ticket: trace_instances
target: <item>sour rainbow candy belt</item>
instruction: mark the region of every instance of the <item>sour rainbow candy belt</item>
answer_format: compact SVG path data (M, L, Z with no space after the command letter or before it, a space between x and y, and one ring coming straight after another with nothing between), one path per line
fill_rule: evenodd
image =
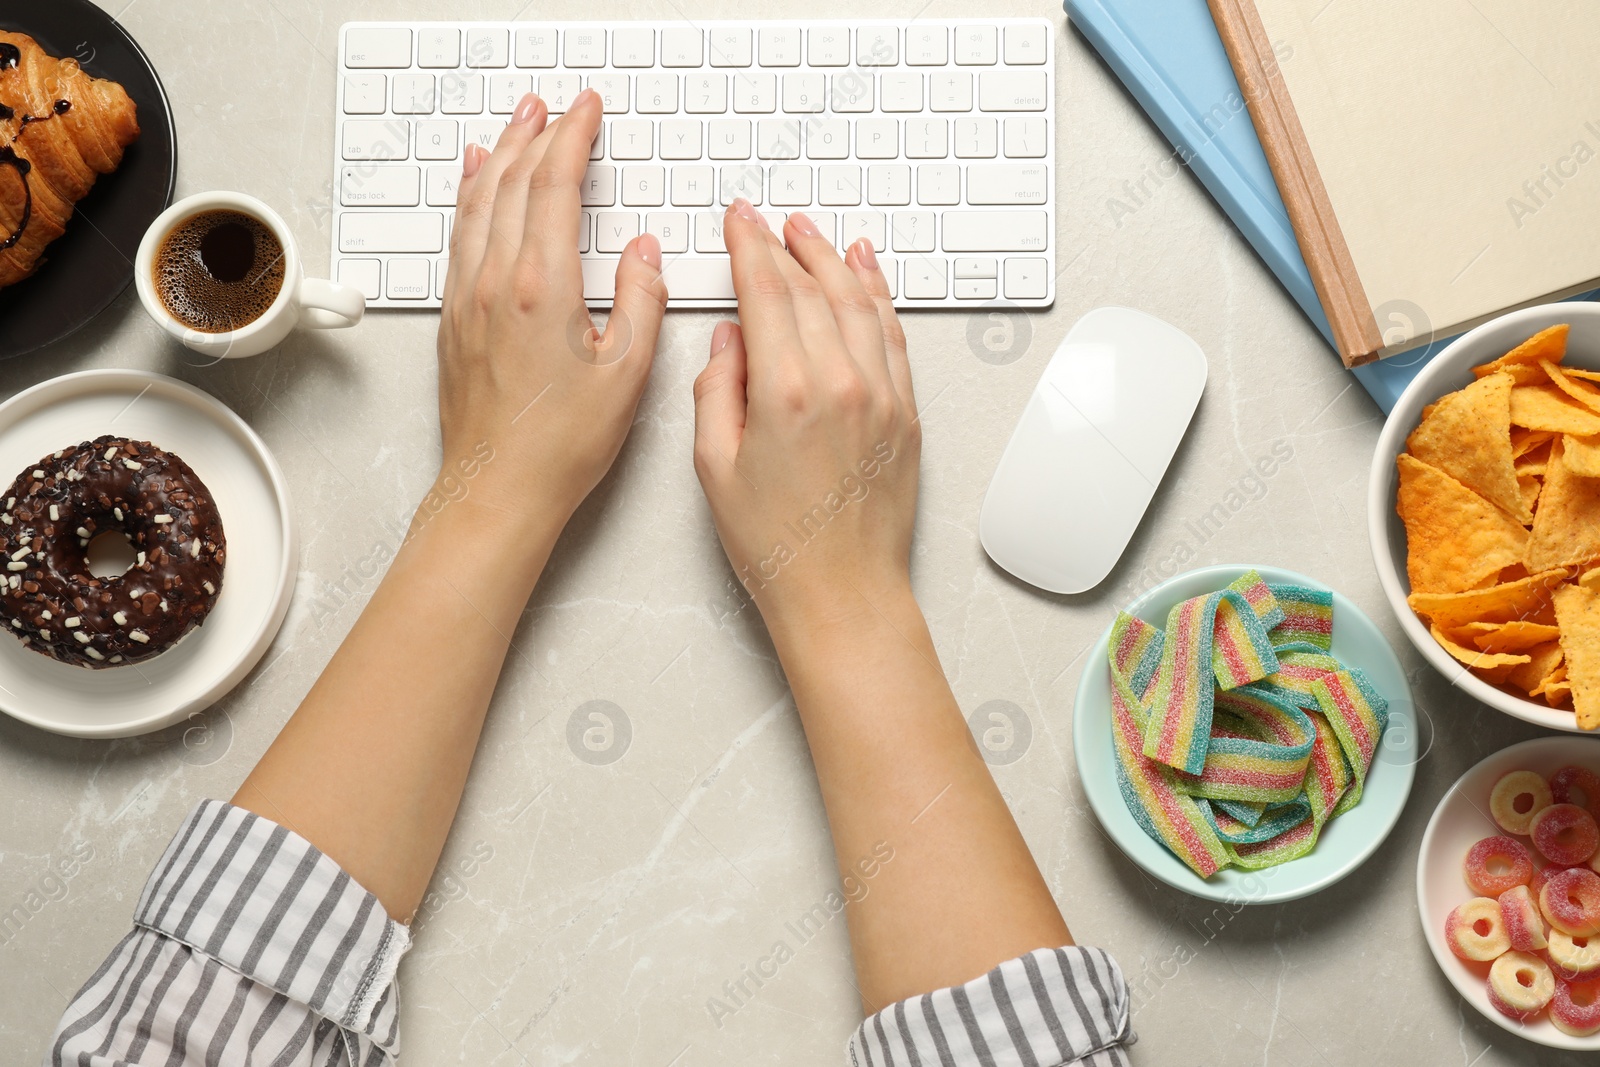
M1109 652L1119 787L1137 823L1204 878L1229 865L1254 870L1303 856L1314 846L1326 822L1359 802L1368 768L1387 721L1387 704L1358 669L1346 667L1331 655L1332 597L1328 591L1265 583L1253 570L1223 590L1178 604L1169 615L1166 632L1123 612L1113 625Z

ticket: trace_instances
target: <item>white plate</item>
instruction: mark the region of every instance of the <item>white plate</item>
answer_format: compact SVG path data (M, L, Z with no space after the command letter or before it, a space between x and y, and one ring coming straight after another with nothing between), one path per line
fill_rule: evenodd
M1353 871L1378 848L1396 823L1411 789L1417 757L1417 735L1413 702L1403 668L1377 626L1349 600L1335 591L1332 653L1344 663L1361 668L1389 705L1389 724L1370 767L1361 802L1328 822L1310 854L1256 873L1227 868L1204 880L1136 824L1119 790L1111 728L1110 672L1107 660L1110 627L1092 651L1080 683L1073 714L1074 749L1081 782L1100 824L1126 855L1156 879L1194 896L1231 903L1264 904L1298 899L1324 889ZM1252 568L1240 565L1219 565L1183 573L1151 589L1126 608L1127 612L1163 628L1171 608L1187 599L1221 589ZM1327 588L1320 582L1287 570L1260 565L1255 568L1268 583Z
M1510 715L1550 729L1580 733L1572 710L1551 708L1543 699L1529 698L1490 684L1473 674L1441 647L1405 600L1410 590L1406 568L1407 538L1395 506L1398 484L1396 457L1406 446L1406 439L1419 423L1423 407L1473 382L1471 367L1496 359L1541 330L1563 322L1572 325L1564 365L1600 371L1600 303L1567 302L1527 308L1498 317L1466 333L1433 358L1403 392L1380 432L1368 481L1368 537L1381 584L1403 631L1423 656L1452 683L1476 699Z
M125 667L91 670L67 665L26 649L17 640L0 636L0 710L42 729L82 737L122 737L158 730L204 709L235 686L260 659L281 625L290 599L298 554L287 488L276 461L252 429L218 400L184 382L138 370L95 370L69 374L39 384L0 404L0 486L52 451L106 434L145 440L184 459L209 488L220 513L228 549L221 594L207 619L161 656Z
M1511 1033L1546 1046L1575 1050L1600 1051L1600 1034L1577 1038L1561 1032L1544 1017L1526 1023L1511 1019L1490 1006L1487 989L1488 964L1472 964L1453 955L1442 934L1447 916L1455 907L1476 895L1464 882L1461 862L1472 845L1483 838L1503 834L1488 813L1488 795L1495 781L1510 770L1527 769L1546 776L1567 764L1577 764L1600 774L1600 740L1548 736L1516 744L1487 757L1465 773L1442 798L1431 817L1421 843L1417 871L1419 913L1427 942L1438 964L1463 998L1484 1016Z

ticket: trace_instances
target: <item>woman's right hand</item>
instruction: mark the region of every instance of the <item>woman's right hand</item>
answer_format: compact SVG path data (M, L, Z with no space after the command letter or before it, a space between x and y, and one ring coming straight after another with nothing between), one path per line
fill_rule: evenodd
M784 228L787 250L754 207L741 198L728 210L724 227L743 326L722 322L713 333L710 361L695 382L696 418L695 465L725 551L737 575L775 631L870 609L876 593L909 590L909 555L917 489L920 435L905 342L883 274L867 241L852 244L844 259L804 214L792 213Z

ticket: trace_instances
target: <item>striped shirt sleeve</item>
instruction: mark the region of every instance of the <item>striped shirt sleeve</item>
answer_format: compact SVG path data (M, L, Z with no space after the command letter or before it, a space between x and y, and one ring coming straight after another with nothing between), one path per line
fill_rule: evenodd
M852 1067L1128 1067L1126 1048L1136 1040L1130 1028L1130 997L1119 967L1107 953L1097 948L1068 947L1039 950L1006 962L963 986L947 988L897 1003L867 1018L851 1037L847 1050Z
M407 928L388 917L375 897L306 840L269 820L223 802L207 799L190 814L152 873L134 911L134 927L69 1004L48 1047L45 1067L104 1067L132 1063L162 1063L172 1067L246 1062L279 1065L385 1067L399 1052L396 967L411 943Z

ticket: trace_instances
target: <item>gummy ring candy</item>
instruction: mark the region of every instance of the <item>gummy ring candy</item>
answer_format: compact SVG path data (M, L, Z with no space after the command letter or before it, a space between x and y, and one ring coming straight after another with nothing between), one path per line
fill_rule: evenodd
M1527 886L1518 885L1502 894L1498 899L1506 932L1512 949L1525 952L1530 952L1546 948L1548 944L1544 919Z
M1592 977L1600 978L1600 941L1582 937L1572 937L1557 929L1551 929L1548 933L1548 942L1545 955L1558 977L1568 981L1575 981Z
M1528 834L1530 822L1536 814L1553 803L1552 789L1540 775L1528 770L1516 770L1503 775L1492 788L1489 799L1491 815L1500 828L1509 833ZM1595 796L1600 797L1599 789Z
M1556 771L1548 779L1549 789L1555 803L1570 803L1583 807L1593 815L1600 806L1600 776L1585 768L1574 766L1567 766Z
M1515 886L1527 884L1534 872L1531 856L1522 844L1511 838L1503 836L1494 836L1479 841L1470 849L1464 860L1463 873L1468 886L1479 896L1496 897Z
M1573 937L1589 937L1600 932L1600 876L1586 868L1569 868L1558 873L1547 880L1540 894L1540 905L1545 918L1552 926Z
M1494 959L1507 951L1510 947L1499 904L1495 900L1484 897L1476 897L1456 907L1447 917L1445 933L1451 949L1458 957L1468 961L1485 962Z
M1548 879L1566 868L1555 866L1538 867L1528 882L1529 892L1534 901L1538 901L1544 885Z
M1600 1032L1600 980L1592 980L1573 982L1562 980L1558 977L1555 993L1550 1003L1550 1021L1559 1030L1571 1036L1580 1037Z
M1530 821L1529 829L1535 848L1547 859L1558 866L1573 867L1586 863L1600 848L1600 826L1586 810L1573 804L1561 803L1551 805L1538 812Z
M1543 959L1523 952L1509 951L1495 960L1490 969L1489 978L1489 999L1496 1009L1513 1019L1526 1020L1536 1015L1550 1003L1555 993L1555 977Z

